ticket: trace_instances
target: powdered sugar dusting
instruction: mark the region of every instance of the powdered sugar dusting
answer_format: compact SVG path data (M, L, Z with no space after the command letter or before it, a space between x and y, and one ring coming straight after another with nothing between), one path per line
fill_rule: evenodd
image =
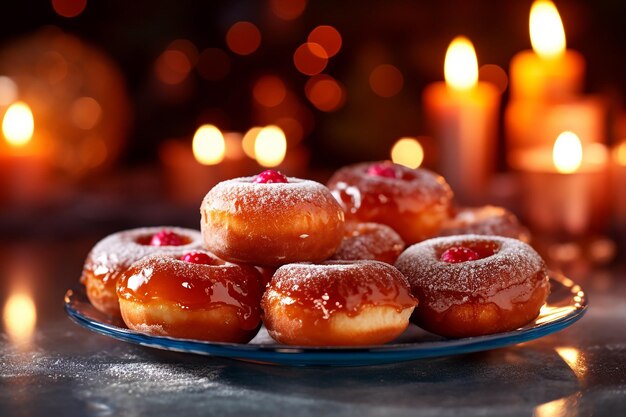
M400 165L393 165L397 174L397 178L393 178L367 174L368 170L372 165L384 163L382 162L352 164L342 168L335 173L328 182L328 186L337 200L343 204L347 204L340 194L345 193L351 197L351 201L348 206L344 206L344 210L355 212L366 199L377 200L384 204L391 200L401 205L404 199L409 199L411 207L398 207L402 210L416 211L435 203L446 203L451 199L452 193L449 186L441 176L425 169L413 169Z
M203 202L203 209L208 210L214 209L226 211L239 211L243 205L248 209L255 208L260 211L266 212L268 217L281 209L294 207L300 204L320 204L319 199L326 197L333 199L328 189L323 185L313 181L294 178L289 178L287 183L254 183L254 177L242 177L220 182L210 190Z
M393 305L401 309L412 307L417 303L410 295L408 283L405 277L393 266L377 261L329 261L319 264L300 263L284 265L277 270L268 286L263 303L269 302L268 297L282 297L287 304L297 304L301 307L320 312L321 318L327 319L335 311L341 310L351 313L357 312L365 305Z
M400 236L391 228L385 225L377 223L353 223L346 223L346 230L341 245L331 259L340 260L378 260L386 262L393 263L405 247L404 242Z
M536 251L528 245L516 239L496 236L465 235L461 236L440 237L421 242L410 247L399 257L395 265L408 278L412 288L422 288L426 291L445 291L470 294L471 295L501 290L510 286L523 283L535 274L544 273L547 283L547 276L545 263ZM442 252L451 247L458 246L471 247L483 243L496 243L501 247L495 255L473 261L457 263L449 263L443 262L439 259Z
M527 228L522 225L514 214L504 208L500 207L487 205L482 207L469 207L460 209L454 217L449 220L443 225L439 235L444 236L461 235L465 234L494 235L515 238L527 242L529 241L530 234Z
M160 253L177 253L202 248L202 238L199 231L185 228L164 226L160 227L138 228L119 232L109 235L97 243L90 252L85 263L85 268L93 271L96 276L116 274L128 268L132 263L148 255ZM164 230L169 230L187 239L189 243L177 246L152 246L137 242Z

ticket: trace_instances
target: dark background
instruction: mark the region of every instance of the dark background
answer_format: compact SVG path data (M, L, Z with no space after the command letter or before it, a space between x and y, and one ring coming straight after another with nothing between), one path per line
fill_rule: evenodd
M16 1L4 2L0 27L0 40L6 45L47 25L53 25L94 45L107 53L119 66L125 78L133 116L122 160L124 164L155 161L159 142L167 138L191 136L199 123L212 122L222 129L244 132L256 122L252 109L251 90L255 80L267 73L278 75L310 110L314 123L303 143L313 151L312 164L333 166L359 160L385 158L390 145L400 136L425 134L425 128L421 108L421 92L427 83L442 79L443 58L449 41L458 34L465 34L474 42L480 64L497 64L506 70L512 56L520 50L529 48L528 17L531 1L492 2L488 1L309 1L303 14L295 20L285 22L272 14L266 1L97 1L90 0L81 14L73 18L60 17L48 1ZM618 109L626 89L626 59L624 53L626 4L618 1L570 1L556 2L564 24L569 48L579 50L587 60L587 92L607 94ZM342 34L343 47L324 72L333 76L347 87L347 101L341 109L328 113L318 111L306 100L303 89L308 77L297 71L292 62L293 52L313 28L321 24L333 25ZM185 82L186 93L173 99L155 92L153 71L156 60L172 40L189 39L201 51L209 46L223 49L230 57L230 71L223 80L207 81L192 70ZM396 66L404 75L404 86L397 96L385 99L372 93L367 83L367 70L358 62L372 50L385 57L381 60ZM224 36L232 24L243 19L255 23L262 33L261 47L251 55L239 56L229 51Z

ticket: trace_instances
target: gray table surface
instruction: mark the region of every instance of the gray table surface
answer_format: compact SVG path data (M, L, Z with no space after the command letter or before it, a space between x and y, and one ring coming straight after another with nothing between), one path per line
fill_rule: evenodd
M82 260L94 240L79 240L0 245L2 279L1 300L5 300L16 282L31 287L37 308L37 328L30 343L16 346L3 331L0 340L0 416L107 416L112 415L151 416L242 415L337 416L406 415L447 416L551 416L624 415L626 408L626 274L621 266L585 271L580 281L590 297L591 306L586 316L572 327L553 335L517 346L480 353L380 366L348 368L297 368L253 364L232 360L161 351L120 342L82 329L67 318L62 308L63 293L76 281L82 267Z

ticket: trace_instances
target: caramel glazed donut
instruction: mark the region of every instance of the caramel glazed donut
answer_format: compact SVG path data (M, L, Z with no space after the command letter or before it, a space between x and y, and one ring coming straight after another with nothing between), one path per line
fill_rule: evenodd
M270 335L279 342L291 345L314 346L360 346L386 343L400 335L409 324L409 318L417 302L411 295L406 279L394 266L378 261L328 261L320 264L299 263L284 265L277 270L268 286L261 303L264 323Z
M520 223L517 217L510 211L502 207L488 205L480 207L467 207L458 209L453 217L444 222L438 236L446 236L470 234L487 235L494 235L515 238L528 243L530 240L530 233L528 229Z
M367 223L347 222L345 226L345 231L343 239L340 246L330 259L333 260L375 260L391 264L393 264L405 248L404 242L398 234L388 226L377 223Z
M385 161L379 162L354 164L340 169L331 178L328 183L329 188L346 213L346 219L350 221L373 222L385 224L394 229L408 245L435 236L444 220L448 218L453 193L443 177L425 169L413 169Z
M263 266L277 266L292 262L310 261L317 262L329 258L341 243L344 229L344 215L339 205L324 185L312 181L286 177L276 171L268 170L254 177L238 178L218 183L205 197L201 206L201 228L206 248L225 260Z
M260 301L261 297L260 274L254 267L228 263L205 251L195 251L150 255L132 264L120 278L117 289L122 317L127 326L131 329L148 333L181 338L234 343L247 343L255 336L260 326Z
M549 293L549 281L546 265L537 252L527 244L516 239L493 236L466 235L435 238L411 246L400 256L395 265L408 279L414 296L421 301L411 318L417 325L433 333L449 337L466 337L510 331L530 322L537 316Z
M200 231L175 227L152 227L133 229L119 232L109 235L97 243L90 252L86 259L80 280L86 287L87 296L91 303L97 310L113 316L119 316L120 312L116 288L118 277L134 262L145 256L158 253L167 253L200 249L203 245Z

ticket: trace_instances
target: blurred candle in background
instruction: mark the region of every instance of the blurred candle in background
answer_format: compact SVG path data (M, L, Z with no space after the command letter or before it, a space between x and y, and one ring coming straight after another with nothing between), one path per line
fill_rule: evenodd
M531 148L537 146L551 144L556 136L563 131L573 131L584 143L603 142L607 136L605 127L607 112L607 106L601 98L581 96L585 71L585 61L580 53L566 49L565 33L559 13L551 1L539 0L532 5L529 22L530 36L533 50L522 51L513 57L510 67L510 99L505 112L505 130L508 149Z
M478 82L478 67L476 54L472 44L466 37L457 37L451 43L446 54L444 68L445 82L431 83L424 91L423 96L424 106L433 136L440 146L439 159L440 172L451 186L458 201L463 204L477 204L484 203L490 180L494 172L496 155L498 111L500 100L500 93L491 83Z
M48 165L45 153L41 143L35 143L34 139L35 125L33 113L26 103L18 101L8 107L2 119L3 142L0 148L0 179L1 183L0 198L6 205L17 206L27 206L36 205L44 201L47 194Z
M607 148L601 144L589 144L584 147L580 140L573 132L562 132L555 141L553 147L538 147L531 149L518 150L510 155L510 164L520 175L522 191L522 208L525 220L534 231L546 235L569 238L586 236L603 231L608 217L607 170Z
M512 100L555 101L571 98L581 92L583 84L585 65L584 59L580 53L566 49L566 42L564 28L559 14L555 6L551 1L543 0L536 0L531 7L529 23L530 37L533 50L522 51L513 57L510 67L510 96Z

